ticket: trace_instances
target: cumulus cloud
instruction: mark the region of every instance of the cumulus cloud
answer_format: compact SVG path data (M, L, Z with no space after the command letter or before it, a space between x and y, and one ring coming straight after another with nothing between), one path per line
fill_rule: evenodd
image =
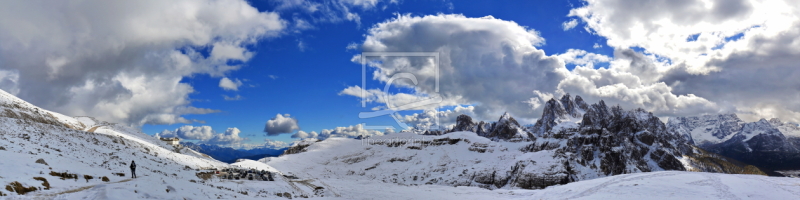
M301 128L298 125L298 120L292 117L288 114L282 115L277 113L276 117L272 118L272 119L267 121L265 127L264 132L266 132L268 136L274 136L286 133L291 133Z
M209 144L213 144L222 145L240 143L248 138L243 138L238 135L242 132L237 128L235 127L232 128L228 128L224 133L216 134L210 139L206 141L205 142Z
M313 131L309 132L305 132L305 131L300 130L291 136L293 138L299 138L303 139L308 138L316 138L320 135L317 132Z
M679 114L717 111L716 103L690 93L674 93L670 85L658 80L669 68L663 67L669 63L652 54L648 55L624 49L616 51L613 57L575 49L559 54L548 55L535 47L544 44L545 40L536 31L511 22L491 17L471 18L460 15L439 15L417 17L402 15L372 27L361 45L364 52L396 52L419 51L440 53L439 72L439 92L435 90L436 72L433 59L413 57L377 57L367 61L368 65L376 70L373 75L374 79L385 83L397 73L411 73L418 81L417 85L410 81L393 81L396 86L413 88L415 95L441 95L445 102L451 102L455 105L474 105L470 112L474 113L478 120L495 120L506 111L525 122L541 116L541 105L550 98L568 93L580 95L590 102L596 102L602 99L628 108L641 107L652 110L661 116L673 116ZM381 99L382 91L351 86L339 93L360 97L368 103L386 103ZM440 113L426 111L415 116L409 116L409 122L418 122ZM594 69L596 63L610 63L608 68ZM403 93L396 93L387 98L403 98ZM574 70L568 71L565 64L577 65Z
M631 62L630 69L618 68L641 77L645 84L663 82L668 86L652 86L662 88L669 87L675 94L694 94L716 103L722 112L737 112L744 120L753 121L763 118L779 117L787 121L800 121L800 102L788 100L798 98L798 91L800 68L795 67L800 60L800 20L797 15L800 11L796 1L724 1L720 0L702 1L654 1L643 4L637 1L620 0L612 1L591 1L584 6L571 11L569 15L581 18L590 30L608 39L608 45L615 48L641 47L644 52L618 52Z
M219 87L224 89L225 90L229 90L238 91L238 87L242 85L243 84L241 80L238 79L232 80L226 77L224 77L220 80L219 85Z
M189 140L199 140L200 143L212 144L224 146L236 146L240 145L244 141L249 139L247 138L243 138L239 136L240 131L237 127L229 128L224 132L220 134L214 131L211 126L196 126L186 125L172 131L168 130L164 130L161 132L156 134L155 137L176 137Z
M286 23L274 12L260 12L243 0L219 1L200 0L112 2L111 1L80 1L38 2L34 1L0 2L0 63L4 73L0 73L0 88L7 90L39 106L69 115L83 115L94 116L103 120L134 125L152 124L190 123L194 121L180 116L187 114L203 114L217 111L192 107L189 95L194 92L193 87L180 81L184 78L197 74L207 74L217 78L240 67L236 65L228 65L229 61L248 61L253 54L245 47L263 38L279 36ZM205 56L197 50L211 48L210 55Z
M189 125L185 125L173 131L168 130L164 130L160 133L157 134L157 136L164 137L178 137L183 139L196 140L207 140L212 138L215 133L210 126L197 126L197 127Z
M536 45L544 44L544 39L534 30L525 28L513 22L496 19L490 16L479 18L468 18L461 15L441 15L418 17L401 15L394 19L380 23L371 28L362 46L363 51L388 52L418 51L433 52L440 52L439 81L440 88L438 94L435 87L436 72L433 59L425 57L375 57L370 61L380 60L381 62L371 62L370 66L377 69L373 77L380 81L386 82L396 73L412 73L418 81L416 85L404 79L399 79L393 84L413 88L418 94L441 95L445 101L460 104L467 104L481 102L481 106L475 108L475 114L495 117L507 110L527 111L523 96L529 96L532 90L554 90L558 81L569 73L557 58L546 56L543 51L536 49ZM520 115L533 116L532 112L519 112ZM343 93L355 87L348 87ZM399 93L394 96L403 95Z

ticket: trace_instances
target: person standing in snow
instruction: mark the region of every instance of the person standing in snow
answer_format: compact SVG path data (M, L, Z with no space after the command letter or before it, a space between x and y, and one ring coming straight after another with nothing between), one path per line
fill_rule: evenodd
M130 166L132 173L132 178L136 178L135 170L136 166L135 161L132 161L132 162Z

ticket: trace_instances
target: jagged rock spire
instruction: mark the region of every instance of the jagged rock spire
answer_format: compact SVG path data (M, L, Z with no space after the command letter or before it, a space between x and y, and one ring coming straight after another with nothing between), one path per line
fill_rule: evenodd
M580 113L576 110L578 109L576 104L571 98L570 93L566 93L560 100L560 102L564 109L566 113L567 114L574 118L580 117Z
M462 114L456 117L456 124L454 128L453 128L451 132L460 131L473 131L473 126L474 128L476 124L473 122L471 117L465 114Z

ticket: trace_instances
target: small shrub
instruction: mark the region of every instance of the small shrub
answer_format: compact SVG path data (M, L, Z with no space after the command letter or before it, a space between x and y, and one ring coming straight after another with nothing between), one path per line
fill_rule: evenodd
M60 173L52 171L49 174L49 175L59 177L63 180L70 179L76 179L77 181L78 177L77 174L70 174L66 172Z
M30 187L25 187L20 183L16 181L15 181L6 186L6 190L7 190L10 192L15 192L20 195L23 195L29 192L32 192L37 190L37 188L32 186Z
M6 148L2 146L0 146L0 150L6 150Z
M46 187L43 189L48 190L51 188L49 182L43 177L35 177L33 178L34 180L43 181L42 186Z
M196 176L201 179L204 180L208 180L212 178L213 174L213 172L198 172L200 173L196 173Z
M44 161L45 160L41 158L39 159L38 159L34 162L40 164L49 165Z
M104 176L100 178L102 179L101 180L104 182L109 182L110 181L108 177Z
M125 177L125 173L113 173L113 174L121 177Z
M85 176L83 176L85 180L86 178L86 182L89 183L87 182L95 177L88 175L84 175Z

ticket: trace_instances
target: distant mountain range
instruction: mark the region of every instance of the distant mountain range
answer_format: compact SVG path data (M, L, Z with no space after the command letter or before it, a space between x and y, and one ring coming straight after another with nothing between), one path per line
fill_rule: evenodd
M255 148L247 150L243 149L236 149L229 147L224 147L216 145L206 144L197 144L190 142L182 142L181 144L185 147L192 149L196 151L207 155L217 160L227 163L233 163L240 159L247 159L256 160L261 159L267 157L273 157L281 155L287 148L276 149L266 148Z
M681 135L692 143L704 149L747 163L757 166L775 176L774 170L800 170L800 131L800 127L793 123L785 123L775 118L768 120L764 119L754 122L744 122L734 114L722 114L718 115L707 115L695 117L681 117L671 118L668 123L669 129L676 134Z

